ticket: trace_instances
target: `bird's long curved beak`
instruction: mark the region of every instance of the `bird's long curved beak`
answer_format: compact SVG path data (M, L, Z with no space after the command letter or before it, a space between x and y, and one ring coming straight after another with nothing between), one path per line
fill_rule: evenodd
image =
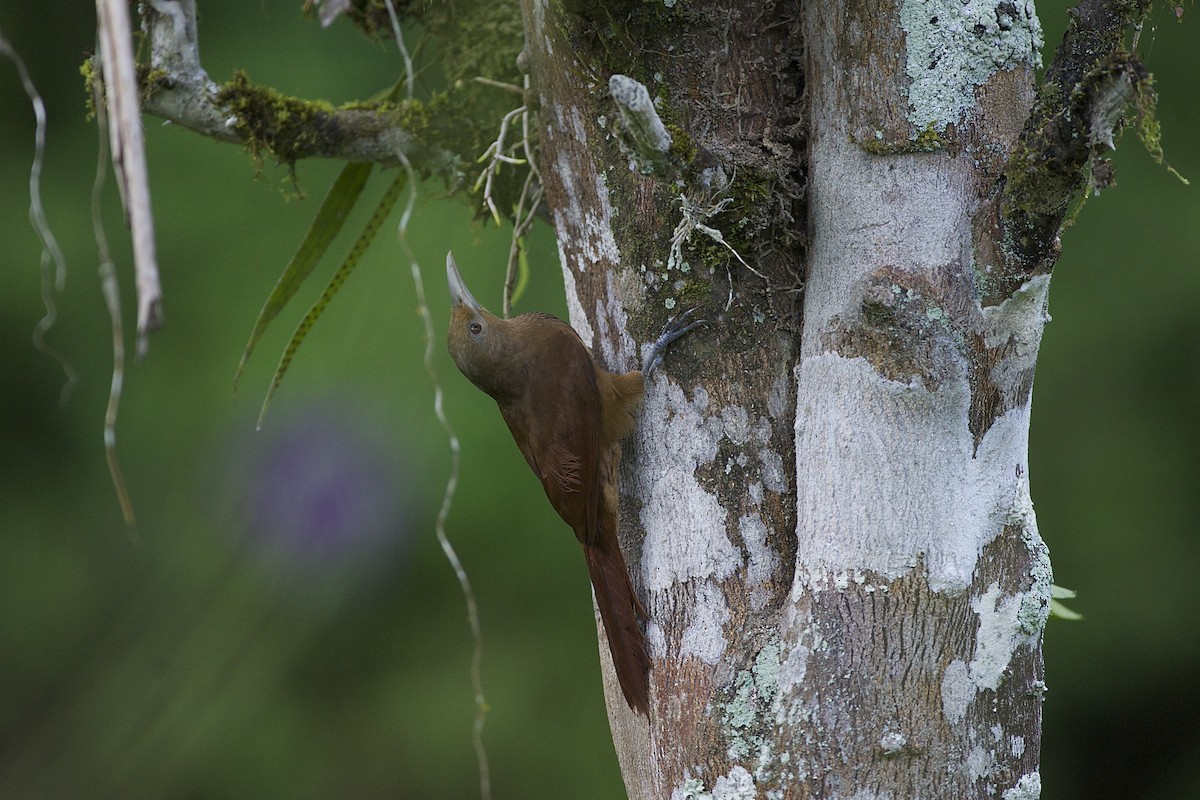
M461 276L451 253L448 252L446 264L447 277L452 303L456 305L463 305L478 313L482 309L466 286Z

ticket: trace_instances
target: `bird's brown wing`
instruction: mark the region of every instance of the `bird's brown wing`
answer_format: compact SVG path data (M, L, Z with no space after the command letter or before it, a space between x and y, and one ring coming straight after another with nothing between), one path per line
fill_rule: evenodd
M570 526L583 544L594 544L601 490L598 476L600 411L600 400L591 356L571 327L553 318L536 319L540 328L538 337L529 337L539 352L522 361L538 374L528 375L529 391L521 398L501 406L501 412L518 446L542 484L546 495L557 512Z
M539 349L521 360L533 374L527 375L529 389L520 400L501 405L501 411L518 445L559 515L570 525L581 543L617 674L626 702L638 713L647 714L649 657L640 621L645 615L634 589L618 541L615 487L603 485L614 480L619 449L612 443L601 453L601 398L596 369L589 353L573 330L553 318L530 317L531 323L539 326L538 335L523 337Z

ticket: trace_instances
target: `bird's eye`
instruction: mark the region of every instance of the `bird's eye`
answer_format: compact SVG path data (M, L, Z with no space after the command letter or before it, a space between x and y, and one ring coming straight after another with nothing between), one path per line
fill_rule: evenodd
M469 323L468 329L472 335L479 335L482 331L482 325L477 321L473 321Z

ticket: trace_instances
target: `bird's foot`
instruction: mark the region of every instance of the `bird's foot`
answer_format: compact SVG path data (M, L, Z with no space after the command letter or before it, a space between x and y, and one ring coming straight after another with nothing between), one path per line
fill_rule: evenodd
M659 336L650 348L644 362L643 374L648 378L662 360L669 345L699 325L708 324L706 319L691 320L691 316L697 309L691 308L676 315L669 320L663 328Z

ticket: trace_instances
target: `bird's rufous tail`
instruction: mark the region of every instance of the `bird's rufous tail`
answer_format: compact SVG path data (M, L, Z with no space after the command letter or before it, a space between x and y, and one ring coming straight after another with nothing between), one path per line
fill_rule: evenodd
M648 679L650 663L645 636L640 623L646 615L632 584L614 532L612 537L603 537L594 545L583 547L596 600L603 622L616 673L626 701L633 710L643 715L647 714L649 696Z

